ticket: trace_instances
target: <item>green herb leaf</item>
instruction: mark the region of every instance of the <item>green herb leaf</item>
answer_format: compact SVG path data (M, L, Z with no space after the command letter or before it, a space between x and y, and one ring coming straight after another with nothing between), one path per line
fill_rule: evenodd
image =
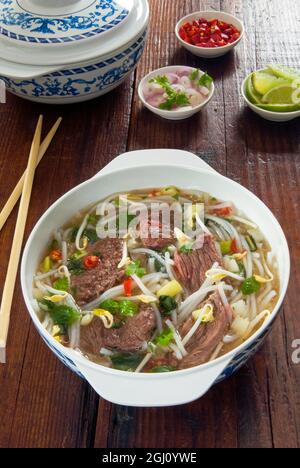
M100 218L100 216L95 214L91 214L88 216L87 223L89 224L96 225L97 223Z
M53 287L58 290L63 291L69 291L69 281L67 277L57 279L53 284Z
M189 99L186 93L178 91L176 91L172 88L171 84L166 76L158 75L148 82L152 83L156 83L160 85L164 90L168 96L167 100L159 105L159 108L163 110L171 110L175 107L181 107L189 105L190 103Z
M160 307L164 314L165 315L170 315L171 312L176 309L177 305L177 303L175 299L172 297L163 295L159 297L159 303Z
M77 234L79 229L79 227L74 227L71 231L69 235L69 238L72 243L74 243L76 239Z
M192 245L190 244L186 244L181 247L180 248L180 252L183 253L187 254L191 252L193 249Z
M86 236L91 243L92 243L96 242L99 239L97 235L96 230L90 229L85 229L83 233L83 236Z
M131 276L135 274L139 277L145 276L146 272L145 268L140 267L140 262L138 259L137 261L133 261L126 267L125 272L126 276Z
M210 87L213 82L213 79L208 73L204 73L200 79L199 78L198 84L199 86L203 86L207 88L211 88Z
M106 310L114 314L120 311L120 303L117 301L110 299L107 300L101 303L99 307L102 309Z
M261 286L261 284L253 277L249 277L251 278L248 278L242 283L241 290L244 295L250 295L255 293L259 291Z
M67 264L67 266L71 274L76 275L78 275L85 271L84 267L83 267L81 259L70 258Z
M134 371L143 359L143 355L139 353L118 353L110 357L111 360L114 368L119 370L128 371Z
M137 314L139 308L137 304L135 302L128 300L121 300L120 302L119 300L120 313L122 316L131 317Z
M43 305L46 306L53 322L55 325L64 326L69 326L78 321L81 317L80 313L75 309L69 306L55 303L45 299L42 302Z
M199 76L199 71L200 73L199 69L194 69L192 73L190 74L190 78L193 82L194 81L198 80Z
M177 370L172 366L166 365L162 365L160 366L156 366L151 369L151 372L154 373L158 373L171 372Z
M169 328L165 330L153 340L154 344L165 347L166 346L172 341L173 337L173 331Z

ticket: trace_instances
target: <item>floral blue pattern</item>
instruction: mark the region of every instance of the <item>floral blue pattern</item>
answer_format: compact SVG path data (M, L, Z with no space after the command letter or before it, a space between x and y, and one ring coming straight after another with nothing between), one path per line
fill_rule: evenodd
M116 85L124 79L135 67L144 49L146 33L129 49L106 62L102 62L91 66L58 72L38 78L19 81L4 77L0 77L5 82L7 89L16 94L21 94L25 97L40 98L38 97L49 98L58 97L81 97L85 95L99 94L106 89ZM97 69L102 70L96 75L90 76L91 71ZM110 67L115 61L118 66ZM84 78L84 73L90 78ZM69 75L77 75L71 78ZM83 76L79 77L81 73Z
M95 0L92 4L93 6L87 10L85 15L78 15L74 14L60 17L36 16L28 11L23 11L21 7L12 6L14 0L0 0L0 33L10 38L30 42L38 42L43 44L75 41L100 34L110 29L119 24L128 17L129 11L125 9L120 9L114 0ZM61 35L69 31L72 35ZM28 33L36 33L33 35L28 35ZM25 32L20 34L20 29ZM35 34L41 34L41 37ZM10 26L10 30L6 29Z

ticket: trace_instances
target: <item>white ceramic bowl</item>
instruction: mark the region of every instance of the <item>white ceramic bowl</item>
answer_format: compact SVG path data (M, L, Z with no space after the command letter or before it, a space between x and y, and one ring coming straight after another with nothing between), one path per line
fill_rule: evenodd
M183 46L193 54L200 57L209 58L216 58L224 55L229 52L240 42L243 37L244 33L244 26L242 22L237 18L231 14L219 11L210 10L208 11L201 11L190 14L180 19L175 28L175 32L178 40ZM181 38L179 34L179 31L182 25L188 22L191 22L198 19L203 18L210 20L215 19L229 23L236 27L241 33L239 38L234 42L225 46L214 48L208 48L195 46L188 43Z
M101 174L71 190L52 205L36 224L28 240L24 251L21 268L21 280L24 299L30 315L39 333L48 346L64 364L78 374L84 377L101 396L114 403L135 406L166 406L185 403L199 398L216 382L231 375L254 354L267 334L282 304L288 286L290 267L289 251L284 234L278 222L263 202L245 188L233 181L214 172L189 166L156 164L151 164L128 168ZM251 217L258 224L269 241L273 252L277 257L281 285L278 301L274 311L261 328L244 343L233 351L211 362L190 369L160 374L135 374L106 368L89 361L80 355L58 343L42 326L33 308L32 279L53 230L61 226L78 211L115 192L147 187L171 185L172 184L185 188L197 188L211 193L226 200L232 200L247 213L251 213ZM146 157L151 162L151 151L148 151Z
M158 75L162 75L168 72L175 72L184 68L189 69L191 73L196 67L178 66L168 66L153 71L144 77L141 81L138 88L138 94L141 101L145 107L155 114L163 118L170 120L181 120L186 119L199 112L209 103L213 96L215 89L214 83L211 84L211 89L206 101L199 105L191 109L181 109L174 111L163 110L155 107L151 105L145 100L143 90L148 81L154 77ZM200 70L201 76L205 73Z
M260 108L251 102L249 100L246 93L246 84L248 79L250 75L248 75L243 82L241 88L241 92L245 102L249 108L250 108L257 114L261 117L269 121L278 122L285 122L290 121L296 118L300 117L300 111L287 112L274 112L270 111Z

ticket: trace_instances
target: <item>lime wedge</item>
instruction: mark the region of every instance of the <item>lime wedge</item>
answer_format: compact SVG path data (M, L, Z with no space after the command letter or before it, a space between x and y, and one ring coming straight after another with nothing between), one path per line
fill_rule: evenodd
M272 88L277 87L280 85L286 84L290 85L290 81L287 80L282 78L279 78L269 73L268 73L261 71L257 71L259 72L254 72L252 76L252 80L254 88L259 94L264 95L269 92Z
M261 98L262 96L256 92L253 86L252 81L252 73L248 78L246 82L246 93L247 97L251 103L255 104L259 104L261 102Z
M274 104L295 104L293 101L292 96L295 90L293 86L289 84L290 85L282 85L275 87L269 91L263 96L262 101L263 103Z
M300 106L296 104L257 104L257 107L268 111L282 113L287 112L291 112L300 111Z
M300 71L298 70L292 69L288 67L279 65L269 65L268 70L269 73L273 73L276 77L285 79L291 81L295 80L296 78L300 79Z

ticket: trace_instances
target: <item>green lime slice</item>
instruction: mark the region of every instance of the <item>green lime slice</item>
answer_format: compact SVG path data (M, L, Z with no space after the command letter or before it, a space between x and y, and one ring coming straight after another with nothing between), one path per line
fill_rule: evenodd
M279 65L269 65L268 70L269 73L273 73L276 77L285 79L291 81L295 80L296 79L300 79L300 70L296 70L285 66Z
M300 111L300 106L296 104L257 104L257 107L268 111L282 113L287 112L291 112Z
M257 71L259 72L254 72L252 75L252 80L255 91L262 95L265 95L269 91L275 87L278 87L279 85L283 85L285 84L290 85L290 81L287 80L282 78L279 78L269 73L268 73L261 71Z
M251 103L255 104L259 104L261 102L261 98L262 96L256 92L253 86L252 81L252 73L248 78L246 82L246 93L247 97Z
M274 88L269 91L263 96L262 101L263 103L272 104L296 104L293 100L293 95L295 91L294 87L290 85L281 85Z

